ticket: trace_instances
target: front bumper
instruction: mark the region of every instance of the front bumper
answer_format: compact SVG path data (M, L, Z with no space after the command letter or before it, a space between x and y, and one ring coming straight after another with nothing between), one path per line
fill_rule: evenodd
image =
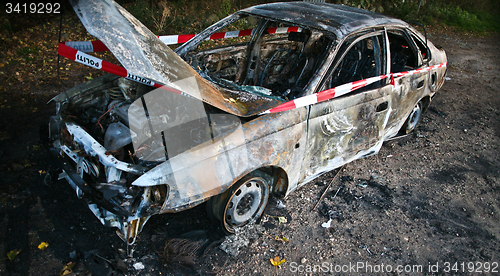
M159 213L158 201L165 201L168 197L168 190L164 189L158 193L158 187L148 187L144 188L131 185L133 180L147 172L148 168L120 161L112 155L97 141L81 127L73 123L60 120L51 120L51 124L57 124L57 128L53 125L48 128L62 130L58 136L53 138L52 146L49 150L57 165L63 170L59 177L66 180L76 192L77 196L86 201L90 209L103 225L118 228L118 235L129 243L133 242L150 216ZM157 195L156 198L150 195Z

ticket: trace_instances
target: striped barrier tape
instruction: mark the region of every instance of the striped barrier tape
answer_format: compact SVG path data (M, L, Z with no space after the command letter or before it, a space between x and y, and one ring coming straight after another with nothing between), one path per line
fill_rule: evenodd
M276 107L270 109L260 114L266 114L280 112L298 108L329 100L346 94L386 78L391 78L391 85L394 85L394 78L414 74L425 72L439 68L444 67L448 64L446 62L440 64L423 68L373 77L345 84L329 89L310 95L298 98L284 103ZM128 73L126 69L82 52L82 51L72 48L62 43L59 43L59 55L63 56L72 60L88 66L97 69L134 81L147 85L190 97L192 96L180 91L164 85L155 82L146 78Z
M348 83L329 89L310 95L298 98L284 103L276 107L270 109L260 114L266 114L280 112L298 108L329 100L346 94L386 78L391 78L391 85L394 85L394 78L428 71L446 66L447 63L443 63L436 65L404 72L392 73L388 75L383 75Z
M125 68L100 59L96 57L87 54L79 50L73 48L62 43L59 43L58 54L62 56L90 67L104 71L124 78L144 84L150 86L163 89L177 94L181 94L189 97L193 97L176 89L175 89L153 81L149 79L129 73Z
M78 50L85 53L93 52L110 51L101 41L72 41L70 42L64 42L65 45ZM246 30L232 31L215 33L205 40L212 40L226 38L233 38L247 36L251 35L255 29L248 29ZM175 35L157 36L161 41L167 45L179 44L184 43L188 41L196 35L194 34L189 34L185 35ZM292 32L300 32L303 30L299 27L281 27L279 28L270 28L267 30L269 34L282 34Z
M96 41L76 41L64 42L64 46L65 45L78 50L85 53L96 52L100 52L109 51L109 49L105 46L103 42L102 42L98 40Z

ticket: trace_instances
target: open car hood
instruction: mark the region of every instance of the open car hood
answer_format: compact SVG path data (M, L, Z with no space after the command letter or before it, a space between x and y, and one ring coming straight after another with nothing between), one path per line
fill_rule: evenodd
M130 74L147 78L158 83L167 85L231 114L244 117L256 115L282 103L283 101L244 91L239 91L221 87L209 82L203 78L188 64L139 21L118 4L111 0L70 0L73 7L79 18L89 33L103 42Z

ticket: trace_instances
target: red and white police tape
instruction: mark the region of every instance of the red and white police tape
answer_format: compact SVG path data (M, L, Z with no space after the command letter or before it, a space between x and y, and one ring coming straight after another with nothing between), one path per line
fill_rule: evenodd
M383 75L348 83L329 89L310 95L298 98L284 103L274 108L272 108L260 114L275 113L285 111L310 105L328 100L337 97L344 95L353 91L371 84L389 77L391 80L391 84L394 85L394 78L400 77L405 75L409 75L418 73L425 72L445 66L448 63L443 63L436 65L417 69L410 71L401 72L397 73L392 73L388 75Z
M345 84L329 89L310 95L298 98L284 103L276 107L270 109L260 114L276 113L306 106L325 101L333 98L338 97L386 78L391 78L391 84L394 85L394 78L397 77L425 72L439 68L444 67L448 64L446 62L440 64L408 71L373 77ZM162 84L157 83L149 79L131 74L124 68L84 53L81 51L73 48L62 43L59 43L59 55L60 55L93 68L97 69L147 85L158 88L161 88L179 94L185 95L191 97L190 95Z
M184 95L191 97L191 96L187 94L175 89L153 81L147 78L131 74L124 68L90 55L61 43L59 43L58 54L72 60L96 69L97 69L131 80L150 86L164 89L171 92Z
M70 42L65 42L64 44L85 53L93 52L110 51L101 41L72 41ZM210 40L226 38L234 38L239 37L248 36L252 34L254 29L248 29L246 30L232 31L215 33L205 40ZM170 45L184 43L188 41L196 35L194 34L188 34L184 35L175 35L157 36L161 41L167 45ZM280 27L278 28L270 28L266 31L270 34L282 34L292 32L300 32L303 30L299 27Z

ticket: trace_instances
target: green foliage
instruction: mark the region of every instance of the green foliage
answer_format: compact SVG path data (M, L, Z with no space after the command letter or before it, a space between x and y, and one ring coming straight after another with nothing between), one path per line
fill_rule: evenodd
M128 11L135 17L143 24L150 29L154 31L154 21L152 16L151 15L150 8L148 4L148 1L144 1L136 0L132 5L128 6L127 7Z
M219 17L222 18L223 18L231 14L232 12L232 0L223 0L222 4L218 13Z
M487 13L479 11L471 12L472 11L467 11L457 6L444 6L441 8L436 9L433 13L435 16L443 20L446 24L459 27L463 30L476 32L480 33L486 31L495 31L499 30L499 24L500 26L499 18Z
M498 15L500 8L500 1L496 0L330 0L326 2L333 2L385 14L408 21L417 21L426 24L444 24L452 26L456 26L465 31L470 31L481 33L500 30L500 19ZM208 18L221 19L240 9L265 2L275 2L275 0L222 0L200 1L162 0L136 0L124 5L135 17L155 33L159 35L171 34L194 33L199 32L214 22Z
M3 30L8 31L6 32L11 33L13 32L12 27L8 19L7 18L3 18L0 23L0 29Z
M395 17L405 20L416 20L418 16L417 10L419 10L419 6L418 8L419 2L417 1L407 1L399 0L397 1L392 1L392 5L387 5L387 3L385 4L386 6L386 13Z
M449 7L444 7L438 10L439 12L438 14L450 25L458 26L466 30L475 30L484 26L484 23L478 19L476 15L463 10L459 7L451 7L447 6Z
M374 7L375 7L376 0L343 0L342 3L342 4L346 5L363 9L373 11L375 11Z
M17 50L17 54L20 56L25 57L29 56L29 54L34 54L36 53L41 49L39 48L35 46L36 47L24 47Z
M209 24L205 22L207 18L217 10L221 8L219 4L216 10L214 6L221 3L216 3L200 1L162 0L157 0L145 1L137 0L132 3L125 4L125 8L142 23L154 33L158 35L177 34L190 34L199 32L212 23ZM231 1L227 1L229 5L223 6L222 11L231 14Z
M451 26L456 26L465 31L470 31L478 33L483 33L489 31L496 31L500 30L500 16L498 16L500 9L500 1L496 0L394 0L342 0L337 2L347 5L385 14L408 21L418 21L427 24L445 24Z

